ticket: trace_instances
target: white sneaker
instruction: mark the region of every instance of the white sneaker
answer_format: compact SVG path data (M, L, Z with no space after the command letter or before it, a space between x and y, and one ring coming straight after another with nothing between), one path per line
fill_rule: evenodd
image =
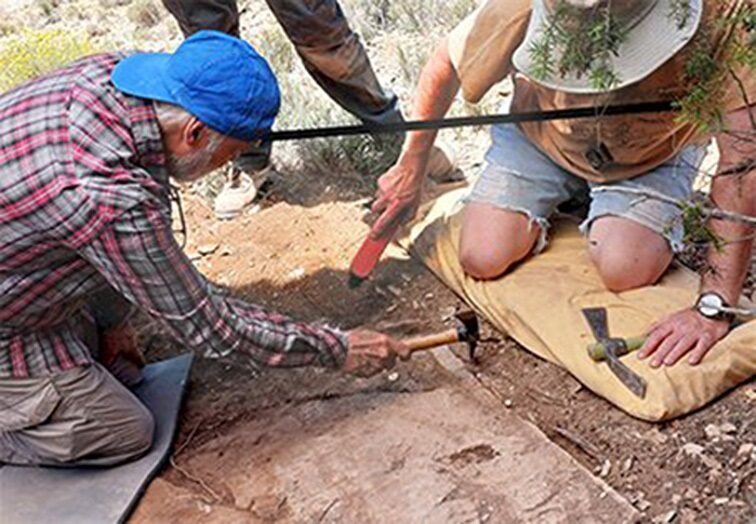
M214 206L214 211L218 219L223 220L228 220L238 217L255 199L259 189L266 180L271 171L270 165L262 170L250 175L244 172L240 172L235 183L231 181L227 181L215 199Z
M464 174L458 167L456 155L452 147L446 143L439 141L432 148L427 168L427 174L430 179L437 183L457 182L465 179Z

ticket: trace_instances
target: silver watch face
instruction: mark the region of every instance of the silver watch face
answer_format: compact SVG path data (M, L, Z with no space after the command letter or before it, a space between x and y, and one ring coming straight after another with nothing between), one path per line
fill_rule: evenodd
M710 317L716 317L721 311L721 309L724 305L722 298L715 294L705 294L700 297L697 305L697 309L703 316Z

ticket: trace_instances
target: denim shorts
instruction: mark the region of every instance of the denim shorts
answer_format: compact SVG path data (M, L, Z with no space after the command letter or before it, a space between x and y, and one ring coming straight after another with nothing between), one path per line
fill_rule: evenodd
M492 144L485 156L486 163L465 202L485 203L500 208L523 213L540 226L543 234L535 249L536 253L545 247L549 224L548 220L560 204L572 200L590 199L588 215L579 228L586 234L592 222L598 218L609 215L626 218L649 228L664 237L676 253L682 249L683 230L680 208L670 203L621 191L596 192L597 187L615 187L645 190L679 200L691 197L694 179L705 154L705 146L687 146L678 156L648 172L630 179L604 184L591 183L571 174L555 163L533 145L515 125L500 125L492 127Z

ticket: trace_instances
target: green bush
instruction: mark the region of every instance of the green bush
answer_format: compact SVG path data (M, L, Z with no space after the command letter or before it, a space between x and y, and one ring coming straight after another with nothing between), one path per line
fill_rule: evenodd
M55 69L73 61L78 58L94 53L98 51L95 45L85 37L75 37L63 30L57 29L42 29L40 30L25 30L4 40L0 46L0 93L5 91L29 79Z

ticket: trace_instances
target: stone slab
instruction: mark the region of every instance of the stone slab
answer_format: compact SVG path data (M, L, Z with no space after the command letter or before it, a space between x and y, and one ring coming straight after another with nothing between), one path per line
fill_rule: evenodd
M231 432L203 446L182 466L223 496L223 504L247 513L251 521L393 523L398 522L529 522L549 523L632 522L638 519L637 511L611 488L590 473L533 426L481 397L474 397L458 386L423 393L362 395L309 402L261 414L257 419L237 425ZM151 514L149 504L162 503L148 495L137 513L143 519ZM192 518L184 511L182 522L204 520L199 509ZM205 520L212 511L205 508Z

